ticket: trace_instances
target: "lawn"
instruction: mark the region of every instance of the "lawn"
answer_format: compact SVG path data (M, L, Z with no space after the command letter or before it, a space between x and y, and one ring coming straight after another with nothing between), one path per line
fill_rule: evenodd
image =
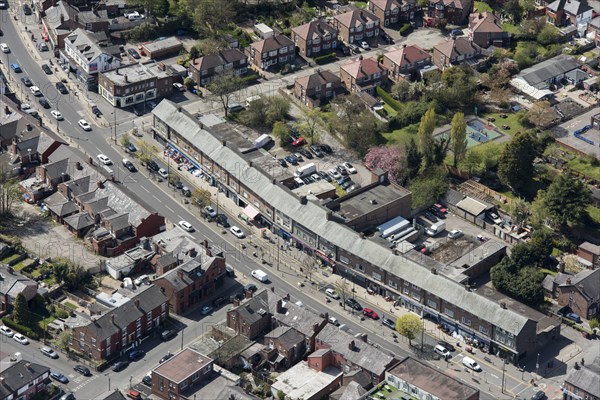
M403 128L395 130L391 132L383 133L383 135L386 139L389 144L399 145L403 145L408 144L411 138L417 139L416 133L419 124L413 124Z
M507 118L500 118L500 113L494 113L486 114L481 117L483 120L487 120L487 118L492 117L496 119L493 123L497 128L500 131L510 136L515 134L520 131L523 131L527 129L521 124L517 118L517 113L511 112L506 112ZM502 126L506 125L511 129L503 129Z
M73 309L71 310L75 310L79 307L78 306L70 302L64 302L66 303L62 303L69 308Z
M480 1L475 1L474 4L474 12L491 12L493 11L490 5L484 2Z
M360 8L358 9L363 9L367 8L367 2L359 1L355 1L354 3L355 7Z
M519 33L519 26L506 22L502 24L502 26L503 30L514 35L518 33Z
M591 177L596 180L600 180L600 166L595 166L591 164L587 158L578 156L573 159L567 162L567 164L572 170L586 175L587 176Z
M596 222L596 224L600 225L600 208L596 207L592 205L589 205L587 208L588 213L591 219Z
M21 261L13 266L13 269L18 272L19 272L25 268L26 266L24 261Z
M21 256L19 255L21 254L16 254L16 253L2 260L2 262L8 264L12 261Z
M396 110L393 109L388 103L384 102L384 109L386 112L388 117L390 118L396 116L397 114Z

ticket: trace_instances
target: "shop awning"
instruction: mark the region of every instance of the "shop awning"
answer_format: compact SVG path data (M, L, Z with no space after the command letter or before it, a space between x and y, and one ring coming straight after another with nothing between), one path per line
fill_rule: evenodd
M259 216L260 212L258 210L251 205L249 205L245 207L242 213L246 216L247 216L248 220L251 221L255 219L258 214Z

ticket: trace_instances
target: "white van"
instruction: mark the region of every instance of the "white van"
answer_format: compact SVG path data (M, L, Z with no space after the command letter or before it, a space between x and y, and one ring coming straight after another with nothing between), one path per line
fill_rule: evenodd
M251 273L252 277L264 283L268 281L268 275L263 271L259 269L255 270L254 269Z
M462 360L463 365L475 371L479 372L482 370L478 363L476 361L469 357L464 357Z
M338 299L340 299L340 295L333 289L331 288L327 288L325 292L326 296L330 297L337 300Z
M444 347L440 345L436 345L434 349L434 352L438 354L444 358L444 359L448 360L451 356L450 352Z

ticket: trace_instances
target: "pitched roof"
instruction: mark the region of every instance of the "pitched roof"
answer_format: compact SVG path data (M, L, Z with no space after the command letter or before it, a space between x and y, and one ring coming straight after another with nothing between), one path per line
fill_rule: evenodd
M311 75L304 76L296 79L296 83L297 83L302 87L306 89L310 89L322 86L328 83L341 83L339 76L328 70L319 70Z
M596 397L600 397L600 356L597 356L591 364L586 364L578 370L573 368L564 381Z
M15 299L18 294L22 292L25 292L25 288L31 286L35 287L37 290L38 284L36 282L15 271L9 272L8 268L4 267L0 267L0 295L7 295L12 298ZM33 296L30 298L25 298L28 302ZM29 295L29 291L25 293ZM30 292L34 295L36 293Z
M283 47L292 46L295 46L292 40L286 36L282 35L276 35L252 44L249 46L254 49L259 53L268 52L279 49Z
M443 3L445 7L453 7L457 9L462 9L469 8L472 0L430 0L430 5L433 4Z
M399 0L370 0L369 2L378 8L384 10L390 10L394 8L400 8L401 6L401 1Z
M90 333L96 340L101 341L116 333L121 329L160 306L168 300L157 285L151 285L146 287L138 287L139 292L124 304L119 307L112 309L94 321L89 322L87 326ZM139 309L135 304L135 300L139 300ZM114 317L114 324L111 318Z
M78 213L64 218L64 222L71 227L76 230L83 229L94 225L94 220L86 213Z
M393 63L397 65L401 68L405 65L410 64L414 64L420 61L424 61L431 58L431 54L427 52L419 47L415 45L409 45L388 52L384 54L384 58L388 59Z
M571 56L563 54L557 56L539 63L531 67L521 71L518 76L526 81L527 84L535 87L539 84L545 84L545 82L552 78L577 68L582 64L577 59Z
M482 12L480 13L471 13L469 16L469 27L472 32L492 33L496 33L503 32L502 28L499 24L499 20L493 13L489 12Z
M127 400L127 398L122 393L122 392L117 389L115 389L115 390L103 399L104 400Z
M583 243L578 247L589 252L596 255L600 255L600 245L596 245L586 241L586 242Z
M0 398L7 398L18 390L30 384L35 380L41 377L45 374L49 374L50 369L46 366L25 360L22 360L15 363L2 371L2 382L0 385Z
M312 232L337 247L349 251L369 263L377 266L387 272L438 296L444 301L455 304L498 327L508 330L516 329L519 333L531 319L515 310L502 308L499 303L474 292L466 291L462 285L439 274L433 274L427 269L421 267L413 261L395 255L388 249L375 242L361 238L358 232L327 218L328 209L310 201L303 205L293 193L280 185L273 183L267 174L254 165L250 165L242 155L228 145L224 146L222 140L203 128L195 117L184 110L179 111L176 104L168 100L163 100L152 112L154 116L166 124L190 143L201 145L204 153L218 165L237 165L228 172L244 186L251 188L259 198L268 199L273 208L288 216L302 226L309 227Z
M64 217L66 215L72 214L79 211L79 209L75 203L64 198L64 196L60 192L56 192L44 200L48 208L55 214L60 217Z
M384 373L389 364L395 359L393 357L341 330L331 324L327 324L316 337L317 340L328 345L333 351L343 356L349 362L357 366L378 376ZM349 345L353 342L353 346Z
M322 39L327 33L335 39L337 36L337 29L322 20L315 20L310 22L296 27L292 29L292 32L299 37L304 40L309 40Z
M110 58L107 62L112 64L112 57L111 53L107 52L106 47L102 48L98 45L98 35L94 35L93 33L83 30L85 29L78 28L65 38L65 44L75 50L83 58L89 62L92 61L102 54L107 54Z
M221 50L202 57L198 58L194 60L189 64L191 68L195 69L199 71L207 70L244 60L247 58L246 55L237 49L228 49L224 50Z
M556 12L563 10L568 13L575 16L579 15L585 12L590 10L591 8L586 1L570 0L557 0L547 5L547 9Z
M359 79L370 76L376 73L382 73L388 69L376 60L372 58L364 59L360 58L356 60L351 60L346 63L341 65L340 68L345 71L351 76L356 79Z
M600 269L591 270L585 269L570 278L570 283L566 281L563 283L559 284L559 287L566 287L573 286L579 289L581 293L591 301L599 301L600 297Z
M378 17L369 11L362 9L356 9L358 10L353 10L340 14L334 16L334 19L338 21L342 25L348 28L353 28L368 24L368 23L377 22L379 21Z
M209 257L205 255L199 255L170 270L158 278L168 281L175 291L179 291L184 289L197 280L202 278L206 270L214 261L217 257ZM169 260L174 261L174 258Z
M265 334L265 339L270 338L276 339L280 340L285 347L289 349L304 341L305 340L305 336L296 330L290 327L286 326L280 326Z
M448 58L447 62L450 62L451 58L462 56L476 52L478 48L467 39L463 37L458 37L460 38L450 39L435 46L434 49L440 52Z

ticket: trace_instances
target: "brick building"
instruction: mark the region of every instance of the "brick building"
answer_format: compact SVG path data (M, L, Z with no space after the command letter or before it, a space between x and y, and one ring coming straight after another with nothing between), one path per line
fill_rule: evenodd
M402 47L398 49L386 52L383 56L383 65L389 69L389 78L395 81L402 79L410 80L414 79L418 70L432 64L432 55L419 47L415 45L402 45Z
M572 369L566 378L562 387L562 398L565 400L579 400L583 399L588 400L600 400L600 356L598 356L589 364L587 363L579 369Z
M189 392L193 392L197 385L203 384L210 379L213 372L213 360L190 348L186 348L178 353L168 360L152 370L152 394L162 399L168 400L190 398L185 395Z
M583 260L585 264L589 264L586 266L593 268L600 268L600 245L596 245L589 242L585 242L578 246L577 253L578 257ZM597 115L596 118L600 117L600 115Z
M216 75L223 72L232 71L235 76L242 76L246 74L248 70L248 57L238 49L224 49L190 61L188 69L189 73L194 81L200 85L207 85L213 80Z
M487 48L491 46L500 47L504 47L508 45L509 41L509 33L504 31L501 25L500 20L497 16L490 12L476 12L469 15L468 37L473 43L482 48Z
M21 360L7 367L4 366L0 367L2 380L0 382L0 399L5 400L19 399L20 400L28 400L36 398L46 398L47 393L43 393L46 388L50 373L50 369L46 366L31 362L27 360Z
M299 53L306 57L316 57L323 54L328 54L335 51L337 46L338 34L338 30L323 20L315 20L303 25L293 28L291 32L291 38L298 49Z
M141 343L141 339L160 327L169 316L168 300L159 287L155 285L145 287L138 287L139 292L124 304L109 311L99 317L93 317L87 325L73 327L73 332L70 344L71 349L77 353L83 354L96 361L108 360L117 357L137 343Z
M383 26L388 27L386 26L397 24L402 21L406 22L413 19L416 8L416 0L369 0L367 9L375 15L383 22Z
M272 67L293 63L295 59L295 46L293 41L285 35L276 35L260 41L252 43L247 50L250 63L251 63L260 69L267 70Z
M441 70L464 63L477 57L481 54L481 49L466 38L460 36L459 38L447 40L436 45L433 49L433 63Z
M319 70L314 73L305 77L296 78L294 85L294 96L300 100L305 105L311 107L318 107L327 103L337 95L343 91L340 78L329 70Z
M545 278L543 284L547 293L557 300L559 306L563 307L567 306L574 312L587 320L600 317L600 269L591 270L585 269L574 275L560 273L554 276L548 275Z
M350 44L364 40L368 41L374 38L377 40L380 32L380 19L374 14L367 10L361 9L356 9L335 15L333 19L333 25L339 32L339 37L346 43Z
M340 79L347 90L353 93L367 92L371 95L375 94L376 86L387 86L388 80L388 68L373 58L363 59L361 55L357 60L351 60L340 66Z
M12 312L13 305L16 298L19 293L23 293L27 302L31 301L36 296L38 287L38 283L33 280L26 277L13 269L12 267L0 266L0 314L7 312Z
M427 13L426 20L430 20L429 25L434 25L445 22L444 23L461 26L466 25L467 21L468 15L473 12L474 4L474 0L429 0L427 8Z

